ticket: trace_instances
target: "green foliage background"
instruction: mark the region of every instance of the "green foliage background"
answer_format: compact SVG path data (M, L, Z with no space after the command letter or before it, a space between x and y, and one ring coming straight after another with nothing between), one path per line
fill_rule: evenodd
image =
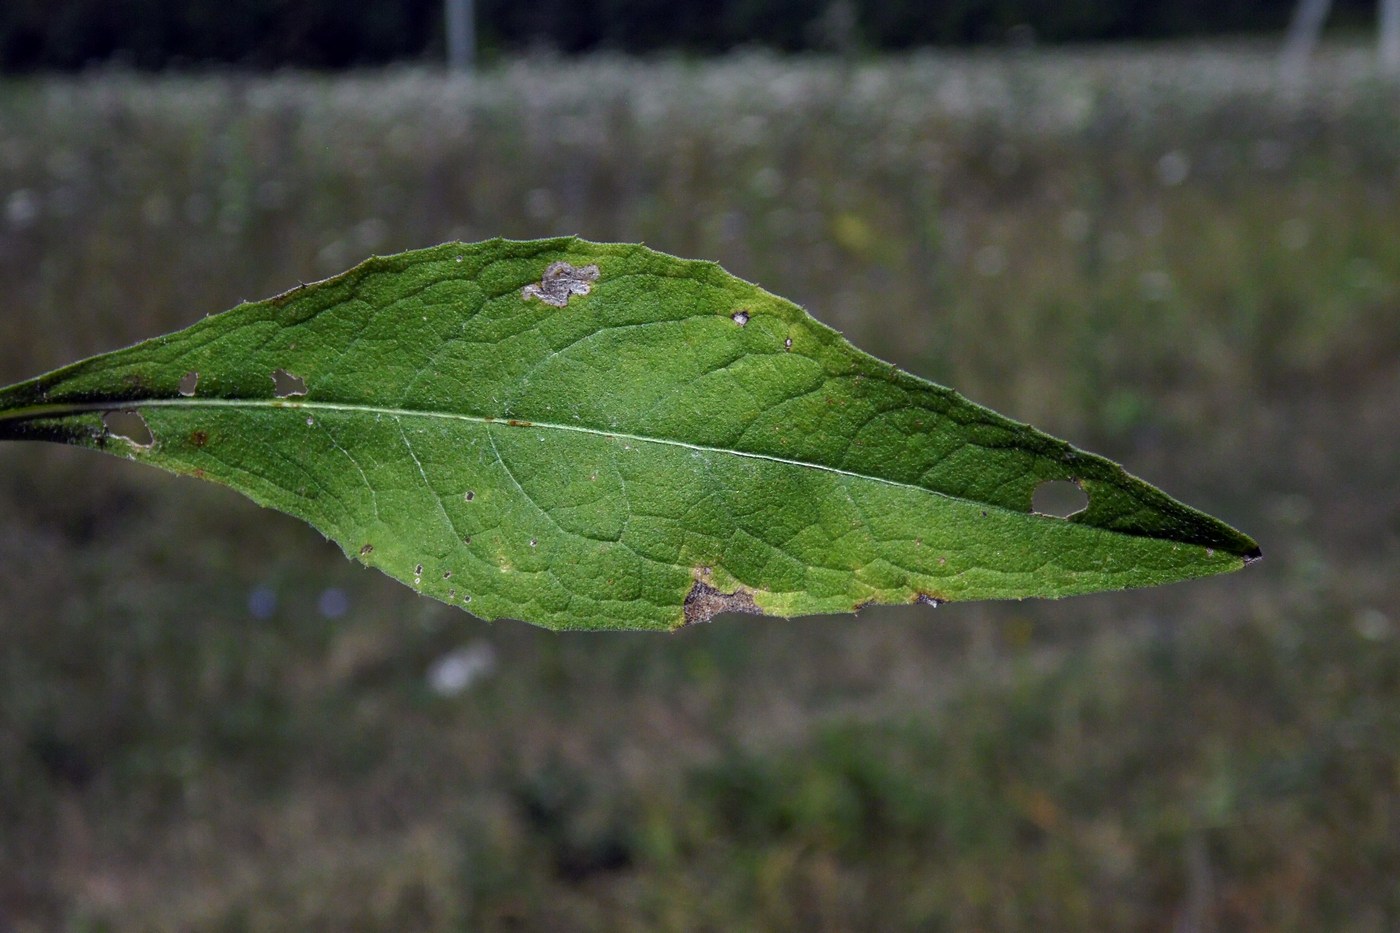
M1393 487L1400 442L1400 130L1394 87L1371 78L1369 49L1328 49L1312 87L1282 94L1266 51L1236 48L904 58L859 65L742 57L702 65L520 60L464 85L426 75L20 81L0 86L0 384L188 323L201 314L345 268L365 255L455 239L579 232L709 258L796 301L876 354L1127 464L1135 473L1255 534L1268 557L1242 574L1158 590L1061 601L875 610L850 618L782 623L734 616L675 635L555 635L516 624L485 625L351 564L306 527L217 488L59 446L0 446L0 920L20 929L847 929L851 928L1388 929L1400 922L1400 510ZM463 648L495 666L455 696L431 688L433 664Z

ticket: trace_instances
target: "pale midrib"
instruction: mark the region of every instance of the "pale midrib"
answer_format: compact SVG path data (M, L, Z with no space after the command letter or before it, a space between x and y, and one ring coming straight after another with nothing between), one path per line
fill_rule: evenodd
M592 436L670 446L708 454L727 455L815 470L849 478L868 481L961 502L973 501L904 482L815 463L766 454L690 443L670 438L652 437L590 427L538 421L526 418L485 416L451 412L428 411L349 403L292 400L283 398L260 400L181 398L39 405L0 414L0 420L27 420L86 412L109 411L138 411L143 408L164 407L192 409L201 408L224 408L283 409L345 412L401 418L405 417L452 420L476 424L509 427L516 430L540 429L565 431ZM977 503L982 506L1007 511L996 505Z

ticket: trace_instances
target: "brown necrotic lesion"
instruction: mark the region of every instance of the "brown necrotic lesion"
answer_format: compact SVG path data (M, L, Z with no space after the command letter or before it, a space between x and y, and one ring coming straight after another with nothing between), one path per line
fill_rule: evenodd
M762 614L762 610L756 604L751 592L741 587L730 593L725 593L714 587L697 579L686 597L683 608L683 624L687 626L710 621L714 616L726 612L734 612L750 614Z
M525 285L520 293L525 301L534 298L554 307L565 307L573 295L588 295L600 272L596 263L577 268L567 262L557 261L548 266L539 282Z

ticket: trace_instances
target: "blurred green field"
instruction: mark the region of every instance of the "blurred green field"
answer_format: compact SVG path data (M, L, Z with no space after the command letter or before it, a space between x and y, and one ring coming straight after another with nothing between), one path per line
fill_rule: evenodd
M870 609L856 618L781 621L732 616L675 635L551 634L516 623L485 624L349 563L314 531L220 489L60 446L0 446L0 930L926 930L955 929L1388 930L1400 926L1400 89L1373 76L1369 49L1328 48L1307 87L1276 88L1272 48L1234 45L900 58L861 63L748 56L707 63L525 59L463 83L412 70L331 79L304 75L143 78L120 73L0 82L0 385L340 270L366 256L455 239L578 233L709 259L792 299L872 352L1097 452L1258 538L1266 560L1241 574L1157 590L1046 602Z

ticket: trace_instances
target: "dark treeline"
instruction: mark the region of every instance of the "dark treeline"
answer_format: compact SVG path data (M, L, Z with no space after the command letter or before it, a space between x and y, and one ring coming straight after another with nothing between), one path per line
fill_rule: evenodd
M914 47L1017 42L1082 42L1274 31L1284 28L1295 0L945 0L531 0L475 0L477 27L484 54L536 47L577 54L592 51L715 53L751 44L795 52L803 49L896 50ZM74 0L3 0L0 4L0 69L11 72L76 69L111 61L143 69L229 64L253 68L294 67L335 68L440 57L443 43L443 0ZM1355 21L1374 15L1374 0L1337 0L1334 19Z

